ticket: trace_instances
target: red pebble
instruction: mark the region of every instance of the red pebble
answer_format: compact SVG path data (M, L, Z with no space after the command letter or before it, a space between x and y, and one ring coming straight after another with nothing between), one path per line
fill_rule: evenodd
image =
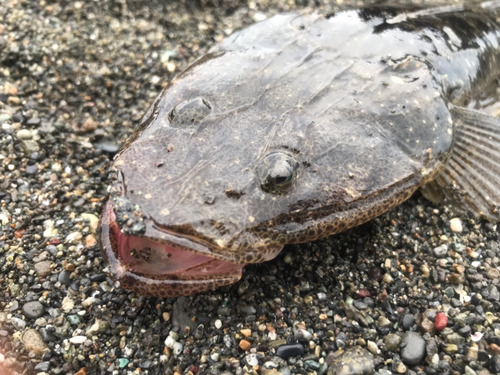
M364 297L368 297L372 295L371 294L370 291L365 289L362 289L358 291L358 296L364 298Z
M438 313L437 314L434 323L435 329L440 331L444 329L447 325L448 321L448 318L444 313L440 312Z
M50 240L51 244L56 245L60 244L60 240L56 238L53 238Z

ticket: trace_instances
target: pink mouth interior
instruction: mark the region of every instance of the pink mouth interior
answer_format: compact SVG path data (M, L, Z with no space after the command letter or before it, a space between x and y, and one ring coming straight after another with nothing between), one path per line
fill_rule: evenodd
M121 265L126 267L130 271L135 273L155 275L175 275L182 274L183 277L192 277L223 274L240 276L244 265L236 264L226 261L213 258L193 252L173 247L169 245L144 238L124 235L117 225L112 226L117 243L118 257ZM115 220L114 214L111 209L111 221Z

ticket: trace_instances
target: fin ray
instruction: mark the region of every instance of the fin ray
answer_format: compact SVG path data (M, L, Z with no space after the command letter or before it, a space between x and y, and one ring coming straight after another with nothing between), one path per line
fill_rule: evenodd
M442 191L444 196L457 207L466 210L470 210L493 221L500 221L500 200L500 119L485 114L475 110L450 105L450 112L455 123L454 145L447 163L443 171L435 178L435 183Z

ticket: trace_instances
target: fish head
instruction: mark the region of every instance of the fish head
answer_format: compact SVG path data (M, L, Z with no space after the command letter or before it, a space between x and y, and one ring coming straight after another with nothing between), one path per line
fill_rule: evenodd
M405 64L413 70L399 71L371 55L365 59L356 59L348 54L339 55L334 47L311 43L311 35L302 37L294 31L284 35L291 40L270 40L257 34L236 34L178 76L155 101L138 128L114 160L114 181L101 220L101 247L115 275L125 288L159 296L189 295L239 280L244 265L273 259L286 244L305 242L336 233L370 220L408 198L425 178L435 171L451 142L446 104L433 87L432 77L424 64ZM290 24L292 20L279 16L271 22ZM415 103L415 92L426 99L426 103ZM306 22L314 23L318 16L306 16Z

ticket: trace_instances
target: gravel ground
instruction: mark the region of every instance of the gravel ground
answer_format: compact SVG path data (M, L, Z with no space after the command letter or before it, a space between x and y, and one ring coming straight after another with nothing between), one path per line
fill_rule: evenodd
M288 247L272 262L246 267L241 283L196 296L173 299L150 298L119 289L108 276L96 242L97 219L105 199L109 162L167 80L233 30L282 11L310 6L321 7L328 12L357 5L352 1L343 1L341 5L307 1L199 0L151 2L102 0L91 2L0 0L0 270L0 374L246 374L391 374L487 374L500 372L499 274L500 238L497 226L466 215L455 216L446 207L434 206L417 194L405 204L363 226L317 242Z

